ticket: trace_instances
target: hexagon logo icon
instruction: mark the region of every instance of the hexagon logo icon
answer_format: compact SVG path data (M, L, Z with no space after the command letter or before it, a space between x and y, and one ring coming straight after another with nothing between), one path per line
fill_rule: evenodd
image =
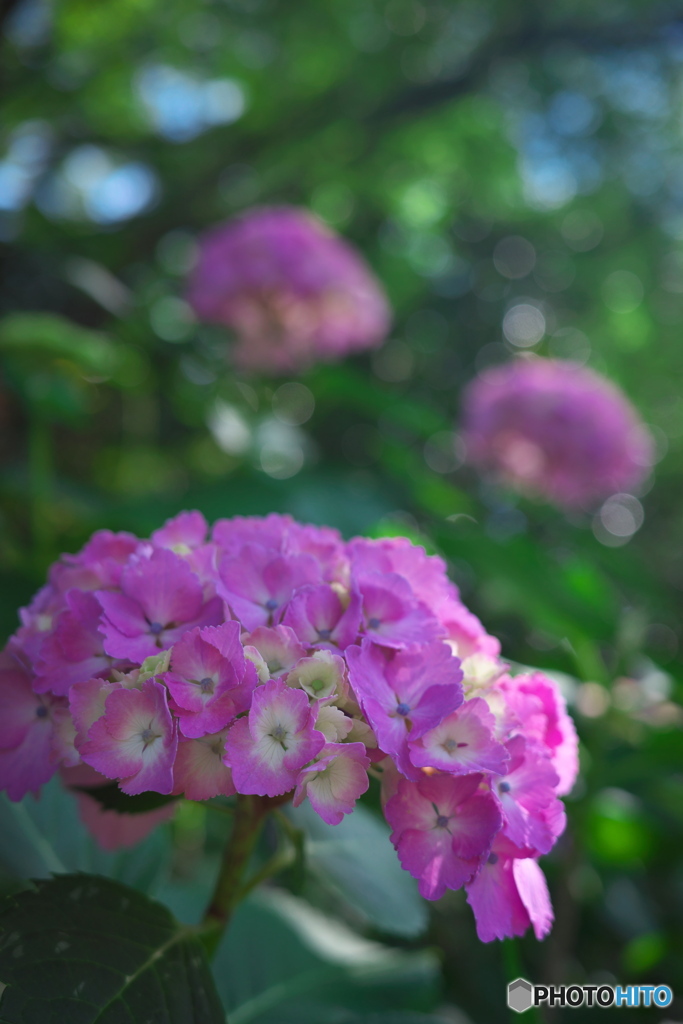
M533 999L532 994L533 990L531 984L524 979L518 978L508 985L507 1005L511 1009L519 1013L526 1011L532 1006Z

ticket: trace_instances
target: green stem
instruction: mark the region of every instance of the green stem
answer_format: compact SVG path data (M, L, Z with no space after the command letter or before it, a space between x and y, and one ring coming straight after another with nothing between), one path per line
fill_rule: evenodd
M234 806L230 806L223 804L214 803L210 801L200 801L198 800L193 802L197 803L209 810L215 811L233 818L235 813L235 809Z
M235 808L233 829L226 847L222 863L212 897L202 923L204 944L210 956L214 954L233 913L243 894L244 888L243 879L269 808L267 800L253 796L238 795Z
M264 865L264 866L242 885L238 895L240 901L244 899L251 891L263 882L285 870L292 864L294 857L294 852L291 847L285 850L279 849Z
M507 984L521 977L525 977L525 972L520 955L519 944L515 938L508 938L501 942L504 968ZM528 1024L540 1024L540 1016L538 1007L531 1006L527 1012L527 1018ZM517 1014L513 1011L510 1011L510 1015L513 1020L517 1018Z

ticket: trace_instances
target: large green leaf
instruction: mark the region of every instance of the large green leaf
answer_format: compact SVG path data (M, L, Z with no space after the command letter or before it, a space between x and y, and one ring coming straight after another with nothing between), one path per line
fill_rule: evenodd
M0 320L0 351L24 357L65 359L74 363L86 373L108 377L117 368L118 358L116 347L104 335L85 329L62 317L51 314L32 314L17 313Z
M212 964L216 982L233 1024L281 1024L290 1020L299 1024L326 1024L348 1019L355 1022L355 1013L404 1009L419 1011L432 1008L438 994L439 962L431 952L398 950L356 935L349 927L313 908L303 900L282 891L267 889L253 895L238 910Z
M8 800L5 794L0 794L0 873L12 882L78 870L91 871L106 875L145 891L153 889L166 867L170 854L163 826L157 827L154 832L133 848L112 852L102 850L80 820L76 797L55 776L42 790L39 799L29 795L17 803Z
M106 381L123 388L135 387L145 374L144 359L136 349L122 342L113 340L101 333L88 330L61 316L41 313L16 313L0 319L0 352L5 376L12 387L20 392L36 414L60 421L75 422L96 403L92 385Z
M414 1013L404 1013L399 1011L366 1015L356 1017L349 1021L349 1024L447 1024L446 1019L438 1016Z
M408 937L417 936L427 927L426 905L418 893L416 883L401 867L389 839L389 828L364 807L360 805L337 826L327 825L306 802L299 807L288 811L293 821L307 836L306 861L321 883L349 905L370 924L385 932Z
M165 907L120 884L97 876L66 875L36 882L36 888L8 898L0 914L0 981L7 986L0 1001L1 1024L37 1024L43 1022L78 1024L141 1024L142 1020L163 1024L223 1024L224 1015L202 947L193 931L178 925Z
M438 1015L404 1012L398 1010L369 1014L359 1014L336 1007L332 1008L320 1003L312 1003L307 1007L297 1006L292 1009L280 1009L277 1016L269 1019L278 1024L452 1024L453 1017L445 1018Z

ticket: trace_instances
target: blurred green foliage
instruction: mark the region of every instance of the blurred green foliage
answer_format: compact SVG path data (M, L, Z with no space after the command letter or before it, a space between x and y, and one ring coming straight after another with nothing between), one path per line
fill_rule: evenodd
M683 23L676 5L643 0L509 4L492 0L133 0L4 0L0 150L0 456L0 618L5 635L58 552L77 549L97 526L147 533L181 508L201 508L209 518L280 510L351 533L406 534L445 556L465 599L502 641L506 657L559 673L581 732L583 757L566 837L545 863L558 916L554 932L541 947L528 937L519 946L519 969L535 981L662 981L683 993L683 782L681 621L683 538L680 483L683 467L683 146L679 100L683 83ZM572 517L490 487L464 466L456 429L462 387L477 371L515 352L501 330L506 309L522 301L541 311L546 331L530 350L585 361L622 385L652 427L661 459L641 500L645 523L628 541L610 535L589 514ZM317 367L298 382L237 377L229 370L229 340L221 330L197 325L182 297L197 232L254 204L282 202L307 205L359 246L385 284L395 311L395 327L385 348L336 367ZM424 938L402 938L380 924L359 919L352 900L331 897L312 872L304 896L391 947L440 949L441 990L419 982L414 1001L385 1002L371 991L305 1011L317 1021L353 1021L384 1006L442 1013L443 1020L502 1021L508 954L478 943L461 893L435 906ZM181 808L175 826L172 908L217 850L218 838ZM251 1007L235 1020L304 1020L302 985L288 1009ZM244 911L245 936L265 916L277 910L257 903ZM309 951L284 972L304 977L320 968ZM30 829L38 859L56 824ZM597 1019L599 1011L573 1010L571 1020ZM65 865L116 872L77 858ZM633 1020L655 1020L655 1011L632 1010Z

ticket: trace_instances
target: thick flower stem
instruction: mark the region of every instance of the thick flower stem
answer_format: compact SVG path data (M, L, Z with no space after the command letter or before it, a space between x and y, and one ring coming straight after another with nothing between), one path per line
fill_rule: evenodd
M214 953L236 906L240 898L244 880L244 876L268 809L261 797L238 795L234 813L233 828L225 850L219 874L211 900L204 916L203 927L205 932L204 943L210 956Z
M201 928L203 943L210 957L214 954L237 905L253 886L245 883L245 874L255 846L268 813L284 801L280 798L271 799L257 796L238 795L236 800L232 831L225 849L221 867L211 900L205 913ZM289 799L289 793L284 799Z

